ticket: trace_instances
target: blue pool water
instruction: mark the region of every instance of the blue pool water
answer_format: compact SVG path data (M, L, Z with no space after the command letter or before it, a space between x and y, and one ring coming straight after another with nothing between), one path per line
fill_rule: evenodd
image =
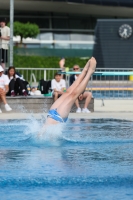
M38 138L37 135L40 125L42 128L43 121L38 121L33 118L29 120L1 120L0 123L0 200L11 200L15 199L24 200L58 200L62 199L69 200L81 200L85 199L94 200L129 200L133 199L133 123L130 121L107 119L95 119L91 120L85 119L70 119L64 127L57 126L52 127L50 132Z
M93 97L96 98L108 98L106 99L111 98L123 98L121 99L126 98L133 98L133 91L127 91L129 90L125 91L127 90L123 91L125 90L121 91L108 91L104 90L106 91L102 91L98 90L100 91L93 91L92 94L93 92Z

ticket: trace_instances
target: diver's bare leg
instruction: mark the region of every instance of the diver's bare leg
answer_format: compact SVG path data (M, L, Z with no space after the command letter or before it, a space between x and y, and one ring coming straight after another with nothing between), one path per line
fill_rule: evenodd
M88 69L88 72L87 72L85 77L84 78L83 77L81 82L81 80L81 76L78 77L77 80L79 79L80 80L78 83L78 80L76 84L74 84L73 82L74 86L74 90L73 91L73 87L71 87L72 91L68 89L67 92L62 95L51 107L51 109L57 109L58 112L61 116L63 118L67 117L71 109L71 108L75 101L78 97L85 89L91 76L94 72L96 67L96 62L95 58L92 57L89 61L89 65L90 65ZM86 67L85 65L85 69L83 73L83 75L86 70ZM77 88L76 85L77 84L78 86ZM79 82L81 83L79 84L78 84Z
M53 105L52 105L50 109L52 109L56 108L67 99L70 94L78 87L86 75L87 72L89 68L90 63L90 59L86 64L83 70L76 80L74 82L67 90L64 94L63 92L63 95L55 101Z
M88 61L84 67L81 73L71 86L69 87L67 91L69 92L73 92L71 91L76 90L74 89L78 87L78 86L82 81L86 75L86 74L88 71L90 64L90 60L88 60Z

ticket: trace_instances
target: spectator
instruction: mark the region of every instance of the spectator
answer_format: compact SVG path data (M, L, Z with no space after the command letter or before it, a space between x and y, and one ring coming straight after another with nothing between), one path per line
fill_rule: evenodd
M79 101L83 100L84 98L85 100L84 108L82 108L82 112L85 113L90 113L89 108L88 110L88 106L90 102L92 97L92 93L91 92L87 92L85 91L81 94L80 94L78 98L75 102L75 104L77 108L76 113L81 113L81 109L79 105ZM79 74L72 74L74 75L70 76L70 85L72 85L74 81L78 78ZM80 71L80 67L78 65L74 65L73 68L74 71L78 72Z
M7 111L11 111L13 109L7 104L6 97L6 93L8 92L9 88L8 86L9 82L9 81L6 75L3 74L4 71L1 65L0 68L0 100L4 103L5 107L6 112ZM2 113L1 109L0 108L0 113Z
M8 55L8 45L10 38L10 28L6 26L6 19L4 18L5 19L1 19L0 22L0 27L1 25L0 32L0 61L1 65L5 71L5 63L7 63L8 59L7 61L8 57L7 59Z
M61 74L56 73L54 77L55 79L52 80L51 88L52 88L54 96L54 101L55 101L62 95L66 88L66 84L64 79L62 79Z
M27 86L28 82L24 81L24 79L16 74L16 72L15 67L11 66L11 68L10 66L7 72L7 76L9 83L9 92L6 94L9 96L14 96L18 94L20 95L27 96L26 89L26 84Z

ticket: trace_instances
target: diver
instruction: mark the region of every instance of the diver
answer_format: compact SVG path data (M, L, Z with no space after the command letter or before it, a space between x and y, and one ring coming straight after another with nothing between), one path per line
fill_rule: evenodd
M48 113L47 117L46 122L43 126L53 124L62 123L66 122L70 111L75 101L78 97L85 89L91 76L95 71L96 67L96 61L94 57L92 57L86 64L84 68L81 73L73 84L67 89L65 93L63 93L61 97L56 100L51 107Z

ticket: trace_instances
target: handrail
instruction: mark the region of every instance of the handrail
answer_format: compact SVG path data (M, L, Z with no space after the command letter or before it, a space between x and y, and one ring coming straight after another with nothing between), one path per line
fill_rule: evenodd
M57 70L61 70L61 68L23 68L25 67L21 68L17 68L16 66L16 70L43 70L41 71L48 70L52 70L50 71Z
M119 76L128 75L133 75L133 72L110 72L107 71L103 72L96 72L92 75L98 75L103 76L107 75L105 76L110 76L119 75L117 76L121 75ZM81 74L81 72L77 72L73 71L72 72L68 71L70 72L58 72L61 74Z
M16 68L18 71L19 69L22 70L61 70L61 68L53 68L55 67L51 68L44 68L46 67L42 68L37 68L39 67L34 68L30 67L32 68L17 67ZM115 71L119 70L122 71L129 71L129 70L133 71L133 68L125 68L127 69L123 68L99 68L95 69L98 71L100 70L104 70L108 71L106 70Z

